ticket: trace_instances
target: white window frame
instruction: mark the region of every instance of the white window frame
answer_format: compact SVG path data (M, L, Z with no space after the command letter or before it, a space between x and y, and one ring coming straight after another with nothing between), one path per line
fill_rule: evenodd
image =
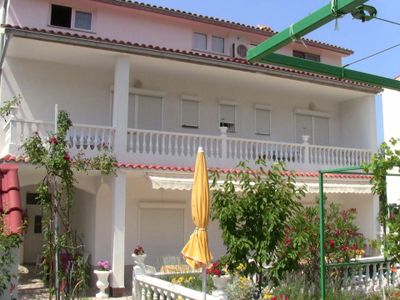
M294 119L295 119L294 126L294 130L295 142L297 142L297 115L311 116L312 128L312 139L313 145L317 145L315 143L315 117L327 118L328 120L328 124L329 128L328 133L328 145L324 146L329 146L331 142L331 113L319 111L314 111L302 109L297 109L295 110Z
M49 7L48 18L48 26L51 27L61 28L66 30L70 30L86 32L95 33L95 21L96 19L95 14L95 10L82 9L73 7L67 4L61 3L57 3L51 2ZM71 8L72 12L71 13L71 27L65 27L54 25L51 24L52 9L52 5L55 5L67 7ZM76 13L77 11L86 13L90 13L92 17L91 20L91 29L89 30L81 28L76 28L75 25L75 19Z
M211 38L211 46L210 51L214 53L223 54L225 53L225 38L220 36L215 35L211 35L210 40ZM222 39L223 43L223 47L222 52L218 51L214 51L213 48L213 38L217 38Z
M180 104L180 123L182 128L197 129L201 128L200 127L200 100L202 100L198 97L187 95L183 95L179 98L181 99ZM197 127L183 124L183 103L184 101L188 101L197 102L198 106L198 112L197 110L198 118L198 122Z
M237 102L234 101L222 100L218 102L218 125L220 128L221 118L221 105L234 106L234 115L235 121L234 119L235 130L230 132L228 127L228 133L237 133L238 131L238 127L237 108Z
M272 123L271 118L272 114L271 113L272 109L270 105L260 104L255 104L254 109L254 131L256 135L272 136L271 135L271 129ZM269 133L267 133L257 132L257 110L259 110L268 111L269 113Z
M209 47L209 39L208 34L200 32L194 31L192 35L192 49L198 51L208 51ZM195 47L194 38L195 34L204 35L206 39L206 45L205 49L197 48Z

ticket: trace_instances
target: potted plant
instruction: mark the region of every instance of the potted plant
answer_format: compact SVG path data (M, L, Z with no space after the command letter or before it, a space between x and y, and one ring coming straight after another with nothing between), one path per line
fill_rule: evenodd
M135 264L140 266L144 266L144 262L147 255L146 255L143 247L139 245L133 251L132 258L133 256L134 262Z
M210 275L213 281L213 283L216 289L212 294L216 296L222 297L226 297L226 292L225 292L228 282L230 278L230 275L226 272L224 267L220 262L216 261L216 262L212 263L211 267L206 270L208 275Z
M108 261L106 260L100 260L97 265L98 269L93 272L97 275L97 279L96 286L100 289L99 293L96 294L96 298L107 298L109 297L108 293L105 292L105 289L107 289L109 285L108 279L109 275L111 272L111 267Z

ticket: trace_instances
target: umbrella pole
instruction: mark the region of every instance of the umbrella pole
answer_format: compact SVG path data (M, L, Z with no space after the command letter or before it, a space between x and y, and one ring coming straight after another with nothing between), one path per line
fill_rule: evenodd
M202 267L202 286L203 296L203 300L206 300L206 278L207 280L206 275L206 268L204 267Z

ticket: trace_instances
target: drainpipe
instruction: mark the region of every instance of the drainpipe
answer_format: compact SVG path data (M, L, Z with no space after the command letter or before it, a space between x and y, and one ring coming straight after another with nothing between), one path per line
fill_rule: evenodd
M1 86L3 65L5 53L8 46L9 36L5 33L5 29L1 28L0 30L4 31L0 33L1 37L0 38L0 84ZM3 25L6 23L8 14L9 5L11 0L4 0L3 6L1 14L1 24Z

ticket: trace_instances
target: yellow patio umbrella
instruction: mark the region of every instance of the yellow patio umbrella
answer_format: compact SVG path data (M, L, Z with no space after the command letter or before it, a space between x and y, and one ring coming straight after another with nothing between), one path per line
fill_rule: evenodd
M201 146L199 147L196 159L191 201L192 215L193 222L196 227L189 240L183 249L182 254L185 258L188 264L195 269L202 268L203 270L203 292L205 292L205 272L207 265L212 261L212 255L208 246L208 238L207 229L209 221L209 210L210 202L208 178L207 169L204 151Z

